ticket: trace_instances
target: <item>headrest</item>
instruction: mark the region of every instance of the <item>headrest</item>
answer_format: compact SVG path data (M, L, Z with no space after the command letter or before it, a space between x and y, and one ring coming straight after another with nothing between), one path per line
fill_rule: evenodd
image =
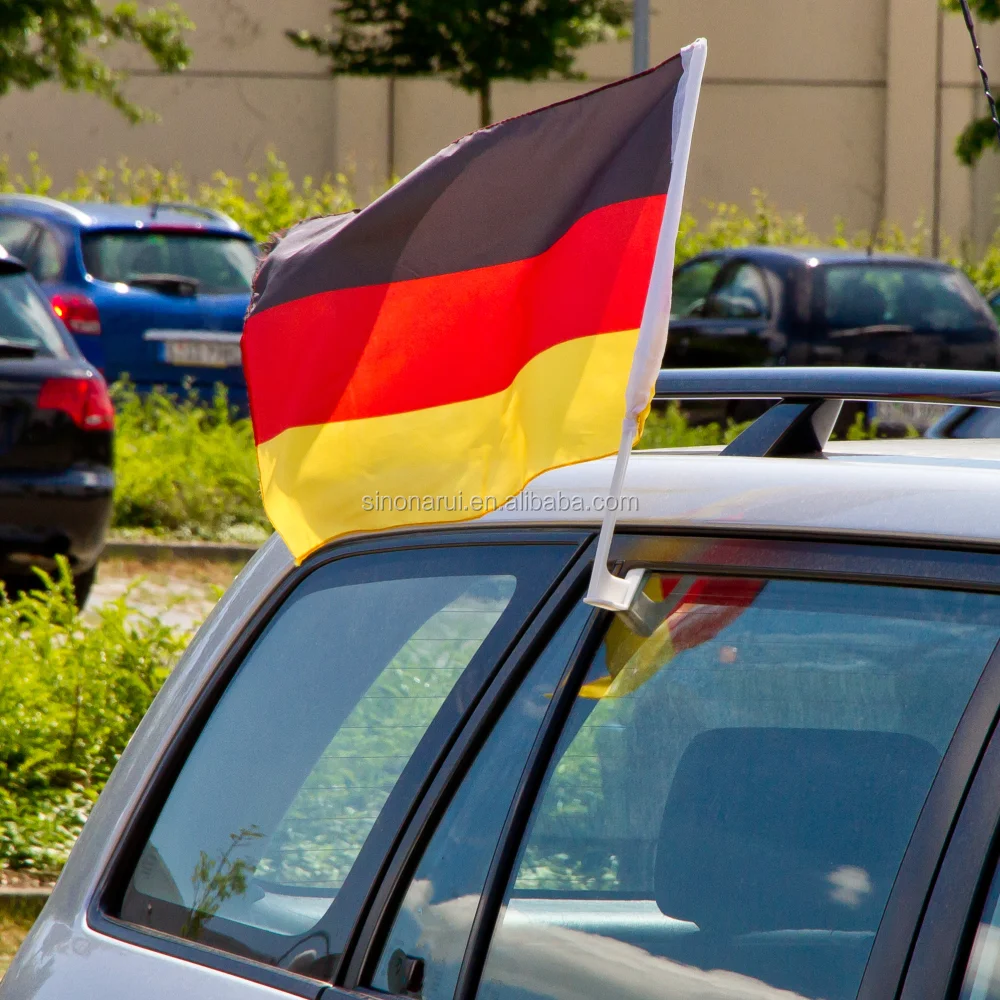
M697 923L702 930L736 933L789 929L875 930L913 828L941 758L928 742L905 734L861 731L764 728L734 728L705 731L690 742L679 762L665 806L655 864L655 898L663 914Z

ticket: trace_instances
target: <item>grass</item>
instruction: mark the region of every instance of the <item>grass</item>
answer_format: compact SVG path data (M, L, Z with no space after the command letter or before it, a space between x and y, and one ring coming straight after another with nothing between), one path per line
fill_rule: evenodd
M113 386L117 414L116 475L113 527L126 536L156 535L207 540L261 541L271 533L261 502L251 421L234 416L221 385L209 403L191 393L182 397L158 391L141 397L126 383Z

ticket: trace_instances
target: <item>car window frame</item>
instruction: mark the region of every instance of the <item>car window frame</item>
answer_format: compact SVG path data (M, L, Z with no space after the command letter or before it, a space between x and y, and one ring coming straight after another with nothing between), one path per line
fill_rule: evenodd
M586 529L533 530L521 528L473 528L391 534L338 543L323 548L279 580L235 640L201 681L197 700L164 749L155 774L140 791L118 843L112 851L87 908L87 923L96 931L118 940L301 997L317 998L327 986L320 980L123 921L116 914L136 865L164 803L198 737L236 672L275 614L313 571L336 561L388 552L496 547L566 546L566 558L560 571L531 606L492 667L477 678L468 676L474 695L458 716L449 738L427 765L427 774L417 788L409 791L397 782L355 863L343 888L353 885L339 910L346 915L347 942L365 911L369 889L417 803L421 801L441 764L472 713L481 704L495 677L510 660L568 574L578 571L580 556L594 533ZM389 809L404 820L395 826L382 821ZM457 684L441 709L452 700Z
M35 248L39 241L42 229L40 222L36 217L19 212L8 211L0 213L0 219L12 219L26 224L31 230L30 235L24 245L24 251L23 255L10 250L0 239L0 244L7 250L10 255L21 261L27 271L31 272L34 259Z
M618 534L610 558L619 571L642 567L673 573L831 581L967 591L1000 593L1000 555L979 549L935 549L912 545L881 545L834 536L805 540L775 536ZM858 1000L874 1000L897 995L937 871L967 791L977 774L978 761L995 723L1000 692L1000 642L987 661L946 752L911 837L881 921L858 994ZM455 1000L473 1000L478 989L501 906L537 796L580 684L611 620L611 612L595 611L578 643L532 749L489 872L459 974ZM378 957L379 939L362 934L346 956L338 980L322 994L322 999L386 996L362 984ZM394 867L399 883L379 886L383 902L406 890L405 865ZM433 823L410 849L417 857L433 832ZM379 914L370 914L364 929L370 936L379 923ZM589 574L592 550L578 563L578 571ZM1000 776L1000 736L996 741L997 772ZM387 919L390 924L396 909L389 905Z
M716 275L705 297L705 306L711 301L732 277L742 268L747 267L756 272L764 289L766 297L766 314L755 317L732 317L706 316L703 310L699 317L709 323L742 325L751 324L769 325L776 320L777 306L768 269L755 260L747 257L735 257L725 262Z
M707 288L698 312L690 312L683 315L675 315L671 312L671 323L686 323L690 321L702 319L701 309L711 294L719 275L725 271L729 262L725 254L721 252L711 252L698 255L685 261L674 269L671 280L671 286L675 283L683 271L706 264L713 264L718 265Z
M976 933L992 883L1000 876L1000 799L996 791L1000 784L1000 733L995 728L981 756L961 812L952 830L947 850L941 861L932 891L926 904L903 984L899 993L900 1000L958 998L970 959Z

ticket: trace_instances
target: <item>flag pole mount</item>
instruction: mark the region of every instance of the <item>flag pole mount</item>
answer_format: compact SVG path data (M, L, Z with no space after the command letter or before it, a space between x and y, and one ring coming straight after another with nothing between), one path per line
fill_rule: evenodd
M621 578L610 572L608 561L630 454L650 404L666 348L671 298L675 247L681 216L685 181L697 107L707 54L707 40L700 38L681 50L683 74L675 99L674 125L671 146L673 153L666 202L634 357L626 391L626 405L621 438L595 555L595 561L585 602L595 607L628 614L640 596L644 569L633 569Z

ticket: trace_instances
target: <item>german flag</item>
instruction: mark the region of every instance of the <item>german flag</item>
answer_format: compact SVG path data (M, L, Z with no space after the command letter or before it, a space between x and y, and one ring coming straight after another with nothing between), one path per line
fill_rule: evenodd
M259 269L241 342L266 511L298 560L334 536L389 528L470 519L497 508L547 469L616 453L626 410L626 393L655 262L666 274L667 298L683 181L674 159L684 109L692 121L701 69L689 80L690 48L650 71L473 133L440 152L358 214L304 221L281 239ZM645 319L658 340L649 349L655 374L666 339L662 301ZM647 407L654 379L650 376L639 410Z

